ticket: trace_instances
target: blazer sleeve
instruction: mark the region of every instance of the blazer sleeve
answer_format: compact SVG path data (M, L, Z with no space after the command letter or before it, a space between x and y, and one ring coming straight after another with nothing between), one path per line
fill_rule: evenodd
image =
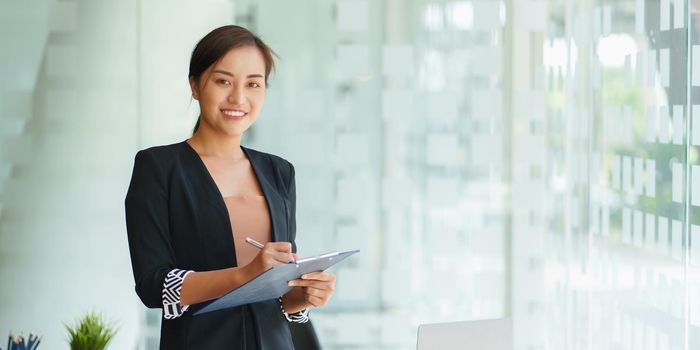
M163 308L162 295L164 281L167 275L175 266L174 252L172 246L169 231L168 195L166 177L150 150L141 150L136 155L132 176L125 202L126 225L136 293L145 305L150 308Z
M297 253L297 247L295 242L296 232L296 197L295 174L295 169L293 165L289 162L290 170L289 182L287 186L288 192L287 197L289 201L290 205L290 215L288 227L289 231L289 239L292 244L292 249L293 253Z

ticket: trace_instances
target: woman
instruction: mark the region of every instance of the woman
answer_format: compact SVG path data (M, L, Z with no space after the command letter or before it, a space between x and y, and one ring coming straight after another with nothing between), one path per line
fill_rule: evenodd
M191 138L176 144L148 148L137 153L131 181L125 201L127 228L136 292L148 308L163 308L164 317L161 330L161 349L217 349L293 349L288 322L305 322L309 308L325 306L334 291L335 276L327 272L311 273L289 283L295 287L279 299L255 303L194 316L201 303L222 296L272 267L296 259L295 174L293 165L282 158L240 146L241 136L255 121L263 106L267 81L274 64L271 50L254 34L242 27L230 25L218 28L205 36L194 49L190 62L189 81L193 97L199 101L200 115ZM262 250L246 243L246 236L265 244Z

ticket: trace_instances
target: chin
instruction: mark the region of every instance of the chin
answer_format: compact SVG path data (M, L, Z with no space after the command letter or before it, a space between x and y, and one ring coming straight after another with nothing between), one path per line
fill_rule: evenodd
M224 129L223 132L225 134L228 136L235 137L239 137L243 135L248 128L244 129Z

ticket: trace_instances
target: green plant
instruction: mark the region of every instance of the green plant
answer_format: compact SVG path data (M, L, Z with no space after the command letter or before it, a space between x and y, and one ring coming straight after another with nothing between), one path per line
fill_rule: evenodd
M105 349L117 331L114 326L105 322L102 317L93 311L87 313L78 321L76 325L72 326L64 324L68 332L69 336L68 340L71 350L101 350Z

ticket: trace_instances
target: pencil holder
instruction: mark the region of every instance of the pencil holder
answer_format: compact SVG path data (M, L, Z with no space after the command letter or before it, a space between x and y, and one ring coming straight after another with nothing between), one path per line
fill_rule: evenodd
M41 340L39 337L30 333L26 340L22 334L17 337L11 333L8 337L7 350L36 350Z

